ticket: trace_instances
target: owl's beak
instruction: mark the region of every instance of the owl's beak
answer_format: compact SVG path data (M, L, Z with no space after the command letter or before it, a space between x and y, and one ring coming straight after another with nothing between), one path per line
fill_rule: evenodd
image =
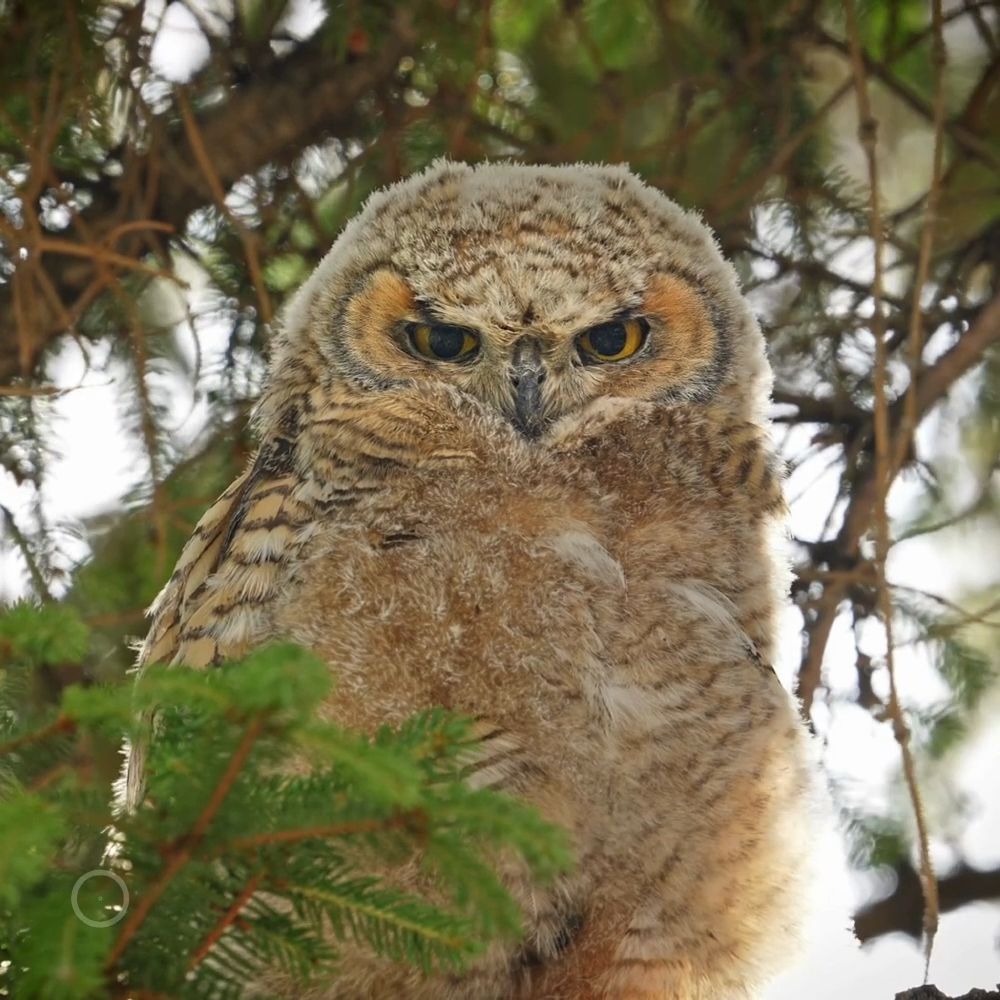
M514 391L514 426L527 438L537 438L543 428L541 384L547 379L539 341L533 337L522 337L515 345L511 363L510 376Z

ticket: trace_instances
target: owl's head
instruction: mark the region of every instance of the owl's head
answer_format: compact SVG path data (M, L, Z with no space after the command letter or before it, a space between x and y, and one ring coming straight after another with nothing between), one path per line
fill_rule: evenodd
M399 387L447 384L497 412L527 439L543 441L550 425L603 397L721 404L743 419L758 419L771 384L761 334L729 266L702 222L621 167L577 165L559 167L439 162L424 172L370 197L289 307L275 354L272 378L277 385L307 350L319 361L320 378L375 393Z

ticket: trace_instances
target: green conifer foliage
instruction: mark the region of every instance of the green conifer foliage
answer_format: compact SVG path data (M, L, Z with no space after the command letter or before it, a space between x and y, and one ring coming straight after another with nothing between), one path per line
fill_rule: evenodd
M330 668L296 646L275 645L213 672L154 667L133 683L65 687L57 705L29 696L41 673L79 661L87 650L88 629L66 605L18 605L0 619L4 663L0 686L0 994L14 997L71 1000L106 996L237 997L258 971L275 966L307 979L336 965L338 940L353 939L384 955L424 968L460 966L494 938L518 934L521 914L496 877L493 863L501 851L516 854L542 880L569 865L569 854L562 834L544 824L530 808L501 794L469 788L461 779L470 744L468 723L437 709L417 715L397 730L384 728L370 738L318 720L316 709L332 690ZM146 802L133 815L116 814L110 792L121 733L143 738L139 715L155 711L157 736L150 746ZM419 891L402 888L394 875L404 866L420 868Z

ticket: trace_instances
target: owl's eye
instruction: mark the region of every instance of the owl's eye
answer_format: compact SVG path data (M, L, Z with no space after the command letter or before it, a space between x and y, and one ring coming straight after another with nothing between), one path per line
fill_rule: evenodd
M407 327L407 332L414 349L422 356L436 360L453 361L467 358L479 348L479 338L473 331L459 326L442 324L410 323Z
M581 359L586 363L610 363L624 360L634 355L644 345L649 328L647 321L641 317L605 323L591 328L577 337L577 346Z

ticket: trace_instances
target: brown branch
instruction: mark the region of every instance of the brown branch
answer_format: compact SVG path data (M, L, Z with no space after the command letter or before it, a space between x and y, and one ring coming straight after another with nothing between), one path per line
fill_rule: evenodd
M874 441L875 449L874 490L876 595L886 639L885 663L889 681L888 717L892 720L894 736L900 748L904 776L915 818L920 862L920 877L924 900L925 978L938 926L938 891L930 853L928 827L910 742L910 730L901 706L895 670L891 595L886 579L886 564L890 547L890 535L886 499L894 474L892 466L889 409L886 396L887 366L883 304L883 230L877 156L877 124L870 104L859 29L853 0L844 0L859 121L859 138L865 152L869 183L869 222L874 249L873 316L871 331L875 340L874 405ZM940 0L933 0L935 24L940 30ZM910 409L915 419L917 411L915 394ZM919 284L914 291L915 300L919 299Z
M221 847L224 852L253 850L257 848L270 845L295 843L310 839L325 839L406 828L421 820L423 813L411 811L397 814L384 819L377 819L350 821L322 826L268 832L231 840Z
M1000 293L982 308L969 328L950 349L941 356L935 364L925 369L917 393L918 413L924 414L947 393L953 383L981 359L984 353L994 344L1000 341Z
M211 191L214 202L223 214L229 219L236 231L243 247L249 273L256 294L261 317L266 324L273 319L273 307L263 278L257 234L251 231L232 211L226 202L226 195L205 145L203 138L184 88L178 88L177 101L187 137L196 160Z
M30 732L0 745L0 757L14 752L25 746L39 742L52 737L72 732L76 729L77 722L67 715L60 715L52 722L41 729Z
M852 426L864 426L870 419L870 412L856 405L847 395L817 397L776 388L772 394L772 401L776 404L793 406L797 409L796 422L812 422L834 424L846 424Z
M104 243L110 246L124 236L133 232L144 232L151 231L169 234L175 233L175 228L172 224L151 219L143 219L139 220L131 220L121 223L110 230L103 237Z
M61 395L71 390L49 385L34 386L20 385L13 385L11 386L0 386L0 397L51 397Z
M922 928L922 895L919 875L910 864L905 863L895 867L896 885L892 892L884 898L864 906L854 916L854 932L861 942L867 942L885 934L901 932L919 940ZM1000 867L984 870L964 865L939 879L939 905L942 913L949 912L974 902L1000 900Z
M250 900L256 891L262 879L262 874L258 872L251 876L232 904L227 909L195 950L188 964L188 972L195 968L207 957L211 950L227 931L237 920L240 913Z
M919 418L918 393L923 346L923 320L921 296L929 277L932 249L942 182L945 113L944 72L946 61L941 0L932 0L932 25L931 58L934 75L933 118L934 146L932 160L932 172L921 231L917 264L912 286L910 323L908 332L910 380L903 404L902 417L893 449L892 467L899 468L910 449L912 440Z
M150 885L126 918L104 966L106 972L111 972L152 909L162 896L180 870L190 861L236 780L264 727L264 716L257 716L248 725L225 770L189 834L177 841L166 850L166 864L155 881Z
M125 270L138 271L152 276L164 278L179 283L179 279L171 272L163 269L152 267L123 254L112 251L103 246L77 243L69 240L53 238L43 238L34 243L34 249L41 253L53 253L88 259L104 264L112 264Z
M804 610L805 626L803 658L797 672L796 693L801 703L801 711L806 722L811 722L811 711L816 692L822 684L822 665L831 632L842 602L846 598L848 587L843 580L835 580L824 585L821 595Z

